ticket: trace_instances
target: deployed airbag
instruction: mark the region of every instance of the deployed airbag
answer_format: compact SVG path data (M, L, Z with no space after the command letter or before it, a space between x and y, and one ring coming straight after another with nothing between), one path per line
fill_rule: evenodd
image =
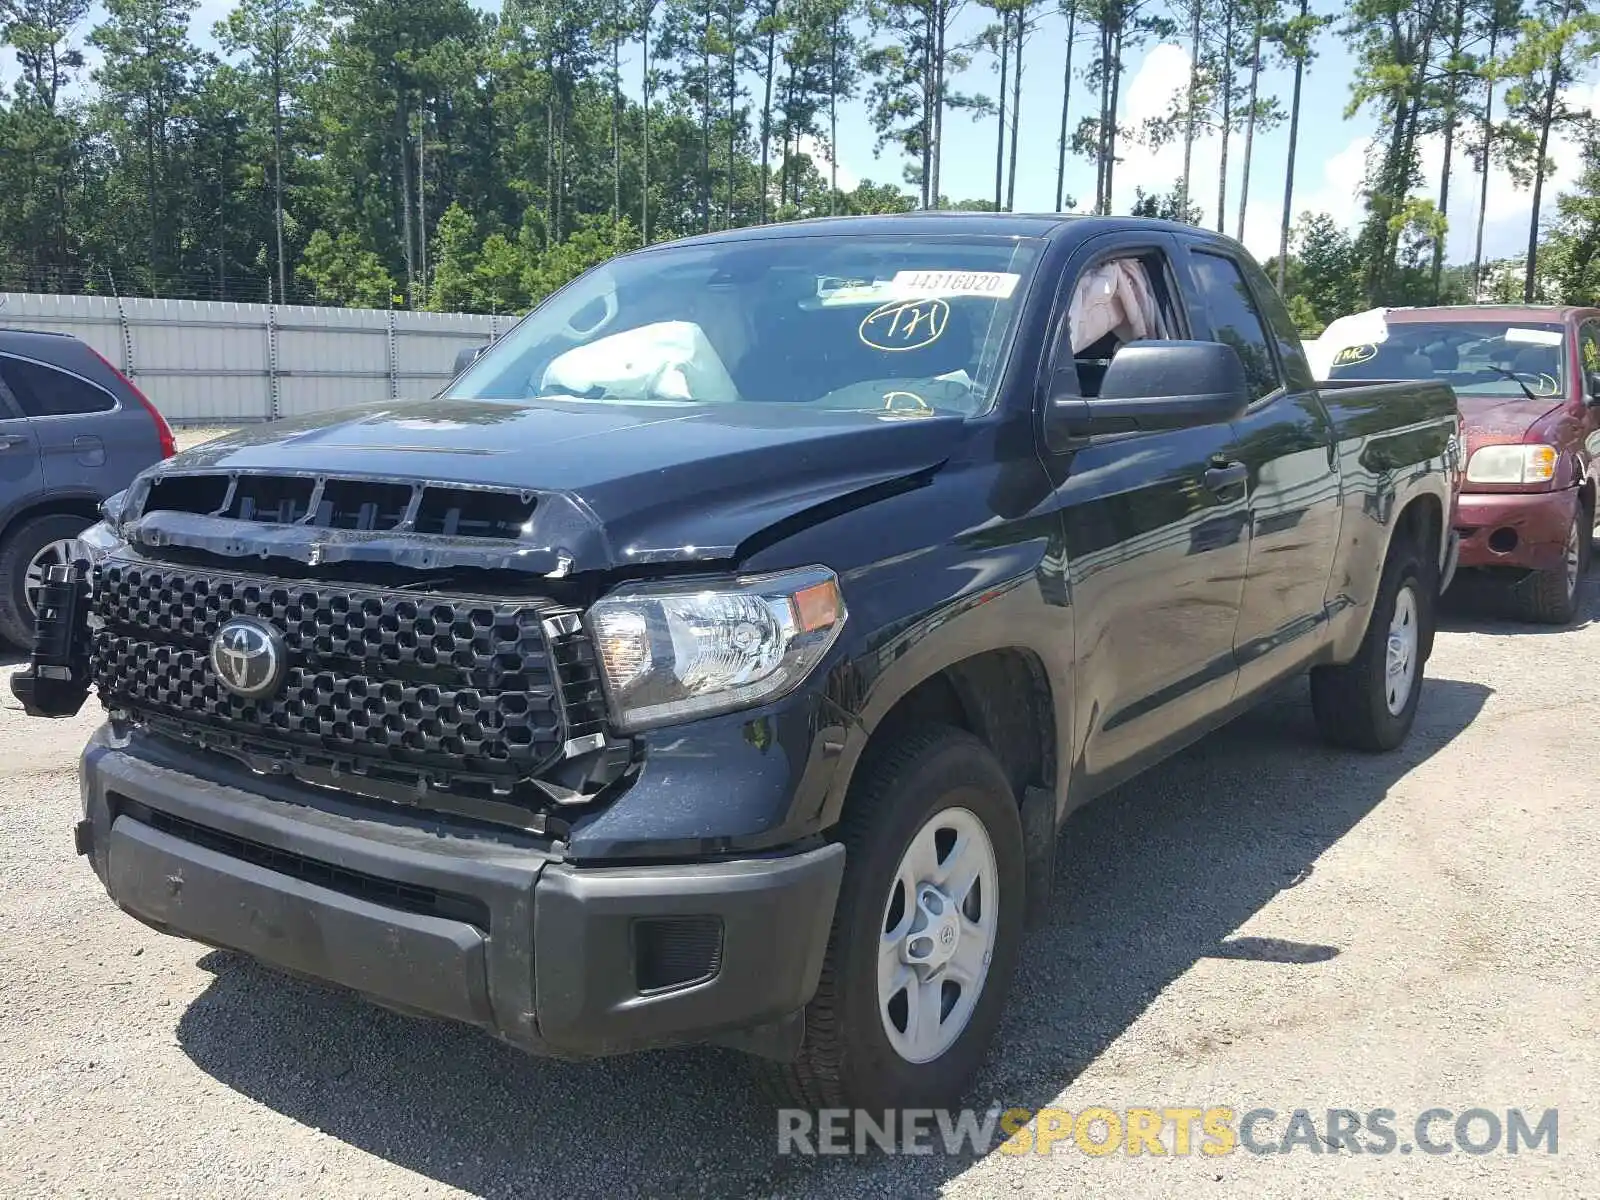
M625 401L690 403L724 403L738 401L738 392L723 363L699 326L690 321L666 321L642 326L610 335L565 352L549 363L541 382L541 391Z

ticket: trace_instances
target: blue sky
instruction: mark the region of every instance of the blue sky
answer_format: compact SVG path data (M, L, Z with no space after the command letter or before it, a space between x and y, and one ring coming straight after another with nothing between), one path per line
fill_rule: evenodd
M1349 226L1359 219L1358 191L1374 122L1364 114L1344 119L1353 64L1336 30L1323 37L1305 79L1294 210L1328 211ZM1025 48L1016 208L1053 209L1066 24L1053 12L1043 17ZM954 199L993 196L995 118L973 122L961 113L946 115L941 189ZM1246 244L1262 258L1276 252L1287 145L1285 126L1256 136L1244 233ZM1130 55L1122 92L1121 117L1128 125L1165 111L1173 92L1187 78L1187 54L1179 44L1151 45ZM842 184L862 179L900 183L903 164L891 150L874 157L874 136L860 101L842 110L838 156ZM1490 257L1517 254L1524 248L1532 198L1498 171L1490 179L1485 251ZM1181 147L1174 145L1157 150L1133 144L1124 146L1115 177L1115 207L1124 211L1137 187L1164 192L1181 174ZM1469 163L1458 157L1451 184L1449 256L1452 262L1470 259L1480 184ZM1220 141L1212 136L1196 146L1192 196L1215 225ZM993 56L980 55L951 88L994 96L999 86ZM1230 145L1226 232L1236 233L1243 140L1237 134ZM192 20L195 40L212 48L211 25L231 8L230 0L201 0ZM1067 192L1082 202L1093 195L1094 163L1068 157ZM1552 185L1556 193L1571 182L1578 168L1577 146L1560 140L1551 149L1559 168ZM1263 74L1262 95L1276 95L1287 110L1292 78L1288 70L1273 66ZM993 16L969 1L955 20L957 37L970 37ZM1422 146L1428 194L1436 195L1442 151L1436 139ZM1079 78L1073 82L1071 122L1096 110L1098 100ZM1600 111L1600 83L1590 77L1573 99ZM636 46L624 70L628 86L637 94L640 71ZM0 54L0 80L11 83L16 67L9 54ZM1094 47L1080 40L1073 65L1085 64ZM1544 220L1554 213L1552 186L1547 185ZM472 0L480 9L497 10L500 0ZM98 11L78 36L85 37Z

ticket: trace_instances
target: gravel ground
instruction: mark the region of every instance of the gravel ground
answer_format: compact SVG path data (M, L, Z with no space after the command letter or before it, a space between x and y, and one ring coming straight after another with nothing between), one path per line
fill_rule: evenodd
M1480 606L1454 612L1438 642L1413 738L1390 757L1346 756L1317 742L1303 684L1075 818L1063 839L1052 922L1029 940L1007 1020L975 1100L1027 1107L1231 1105L1287 1113L1298 1108L1394 1109L1401 1132L1426 1107L1560 1110L1559 1154L1314 1154L1089 1158L1067 1143L1051 1156L778 1158L776 1125L734 1053L684 1050L582 1065L535 1061L471 1031L396 1016L323 989L275 977L234 956L154 934L115 910L69 844L78 804L74 756L96 719L29 723L0 688L0 1194L23 1196L907 1196L911 1195L1592 1196L1600 1193L1594 1102L1600 1098L1600 957L1592 923L1600 905L1600 815L1591 740L1600 717L1600 587L1582 624L1559 633L1502 624Z

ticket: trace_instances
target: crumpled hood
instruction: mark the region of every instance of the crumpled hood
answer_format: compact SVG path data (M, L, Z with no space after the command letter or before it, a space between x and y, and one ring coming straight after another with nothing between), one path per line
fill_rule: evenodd
M800 405L738 403L692 406L607 404L557 401L431 400L383 403L241 429L168 460L150 474L155 478L180 473L253 472L367 477L428 484L459 484L518 489L539 497L522 546L509 556L503 547L480 564L550 574L609 569L644 563L709 561L733 558L740 544L784 520L801 519L810 511L933 469L949 457L965 429L961 417L820 410ZM319 540L308 561L380 560L391 545L393 562L462 565L461 555L418 557L399 531L386 534L267 526L260 529L260 549L305 556L289 544ZM155 544L212 545L218 521L174 513ZM226 522L232 541L249 538L238 522ZM155 512L136 525L165 521L168 514Z
M1458 402L1463 421L1469 453L1480 446L1521 441L1532 425L1562 405L1561 397L1544 397L1531 401L1523 396L1484 396L1462 395L1458 393Z

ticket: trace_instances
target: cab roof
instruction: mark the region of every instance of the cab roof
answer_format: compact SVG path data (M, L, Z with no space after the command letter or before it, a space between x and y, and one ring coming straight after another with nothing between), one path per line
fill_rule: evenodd
M1232 242L1221 235L1189 225L1149 218L1061 213L1002 213L979 211L919 210L908 213L825 217L741 227L651 245L647 250L670 246L705 245L763 240L840 235L883 235L906 236L960 234L1003 237L1048 238L1070 228L1086 237L1098 233L1140 228L1199 236L1210 240Z

